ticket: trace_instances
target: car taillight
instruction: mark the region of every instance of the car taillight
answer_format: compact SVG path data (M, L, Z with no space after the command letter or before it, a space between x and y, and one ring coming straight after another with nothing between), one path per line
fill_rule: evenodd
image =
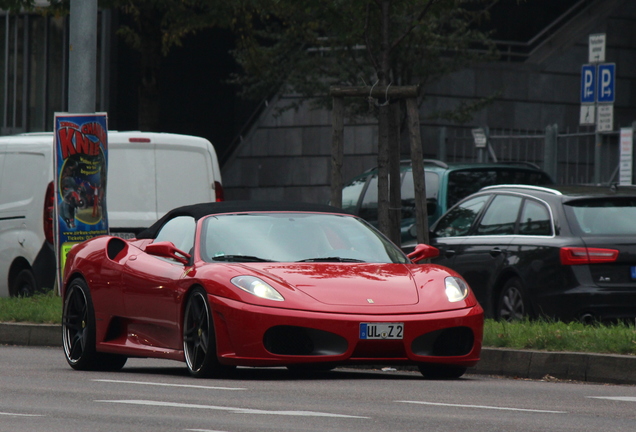
M565 265L569 265L592 264L613 262L617 260L619 252L618 250L601 248L573 247L562 247L560 250L560 256L561 264Z
M215 181L214 185L215 191L216 202L219 202L224 201L224 193L223 188L220 182L216 181Z
M53 223L54 203L54 186L53 182L50 182L47 187L44 204L43 217L43 225L46 241L52 244L54 243Z

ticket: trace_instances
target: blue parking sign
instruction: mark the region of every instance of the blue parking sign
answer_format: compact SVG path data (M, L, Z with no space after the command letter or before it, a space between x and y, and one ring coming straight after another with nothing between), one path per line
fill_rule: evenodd
M615 63L607 63L598 65L598 73L597 80L598 84L597 89L597 101L602 102L611 103L615 102Z
M587 64L582 66L581 77L581 103L594 103L596 100L595 89L596 91L596 66Z

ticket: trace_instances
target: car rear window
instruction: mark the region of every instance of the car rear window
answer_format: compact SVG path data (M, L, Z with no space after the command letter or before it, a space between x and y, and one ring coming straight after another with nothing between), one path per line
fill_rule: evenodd
M600 199L579 200L566 203L564 207L567 217L572 229L580 235L632 235L636 234L636 198L604 198Z
M548 175L540 171L527 170L510 168L490 168L486 169L455 170L449 173L447 200L447 206L450 207L463 198L474 193L487 186L499 184L517 184L540 185L549 185L554 184Z

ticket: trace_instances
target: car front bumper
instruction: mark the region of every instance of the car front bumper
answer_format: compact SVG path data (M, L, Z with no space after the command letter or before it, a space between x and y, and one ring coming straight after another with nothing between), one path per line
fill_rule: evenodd
M279 366L316 363L349 364L407 364L430 363L454 365L469 367L477 363L480 355L483 333L483 309L478 305L469 308L431 313L383 315L312 312L254 305L208 294L213 313L218 357L222 364L249 366ZM404 323L403 339L360 339L360 323Z

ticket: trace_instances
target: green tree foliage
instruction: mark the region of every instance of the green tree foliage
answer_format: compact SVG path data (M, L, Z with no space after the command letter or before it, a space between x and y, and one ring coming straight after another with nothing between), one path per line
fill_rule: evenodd
M234 81L242 86L242 96L257 99L269 96L285 85L287 89L326 107L332 105L328 96L330 86L421 85L478 61L494 58L495 50L487 32L481 31L481 25L489 16L483 0L234 0L236 10L232 24L238 35L237 49L234 54L243 71L234 76ZM363 111L368 109L367 101L358 101ZM469 113L469 106L465 104L460 107L462 112Z
M139 90L139 130L160 130L160 123L158 93L158 79L160 67L163 59L173 47L180 46L186 37L204 29L227 26L230 12L228 2L221 0L102 0L100 5L117 9L124 15L124 21L117 31L130 47L140 53L141 80Z
M331 107L329 88L333 86L362 86L386 89L390 86L417 85L421 88L428 82L478 61L494 57L495 48L480 24L489 17L485 0L235 0L236 11L233 25L239 35L235 57L244 71L234 76L234 82L241 84L243 97L264 98L280 91L298 94L299 98L280 109L290 109L310 99L316 106ZM398 208L401 201L398 181L389 182L389 177L399 178L399 142L397 133L398 122L390 123L391 111L387 100L372 100L368 97L349 100L349 115L372 111L378 118L378 228L399 244L399 212L389 213L389 198L393 208ZM466 121L483 100L476 103L464 102L450 112L429 114ZM417 220L426 220L426 215L421 210L417 215ZM335 182L331 188L339 188Z

